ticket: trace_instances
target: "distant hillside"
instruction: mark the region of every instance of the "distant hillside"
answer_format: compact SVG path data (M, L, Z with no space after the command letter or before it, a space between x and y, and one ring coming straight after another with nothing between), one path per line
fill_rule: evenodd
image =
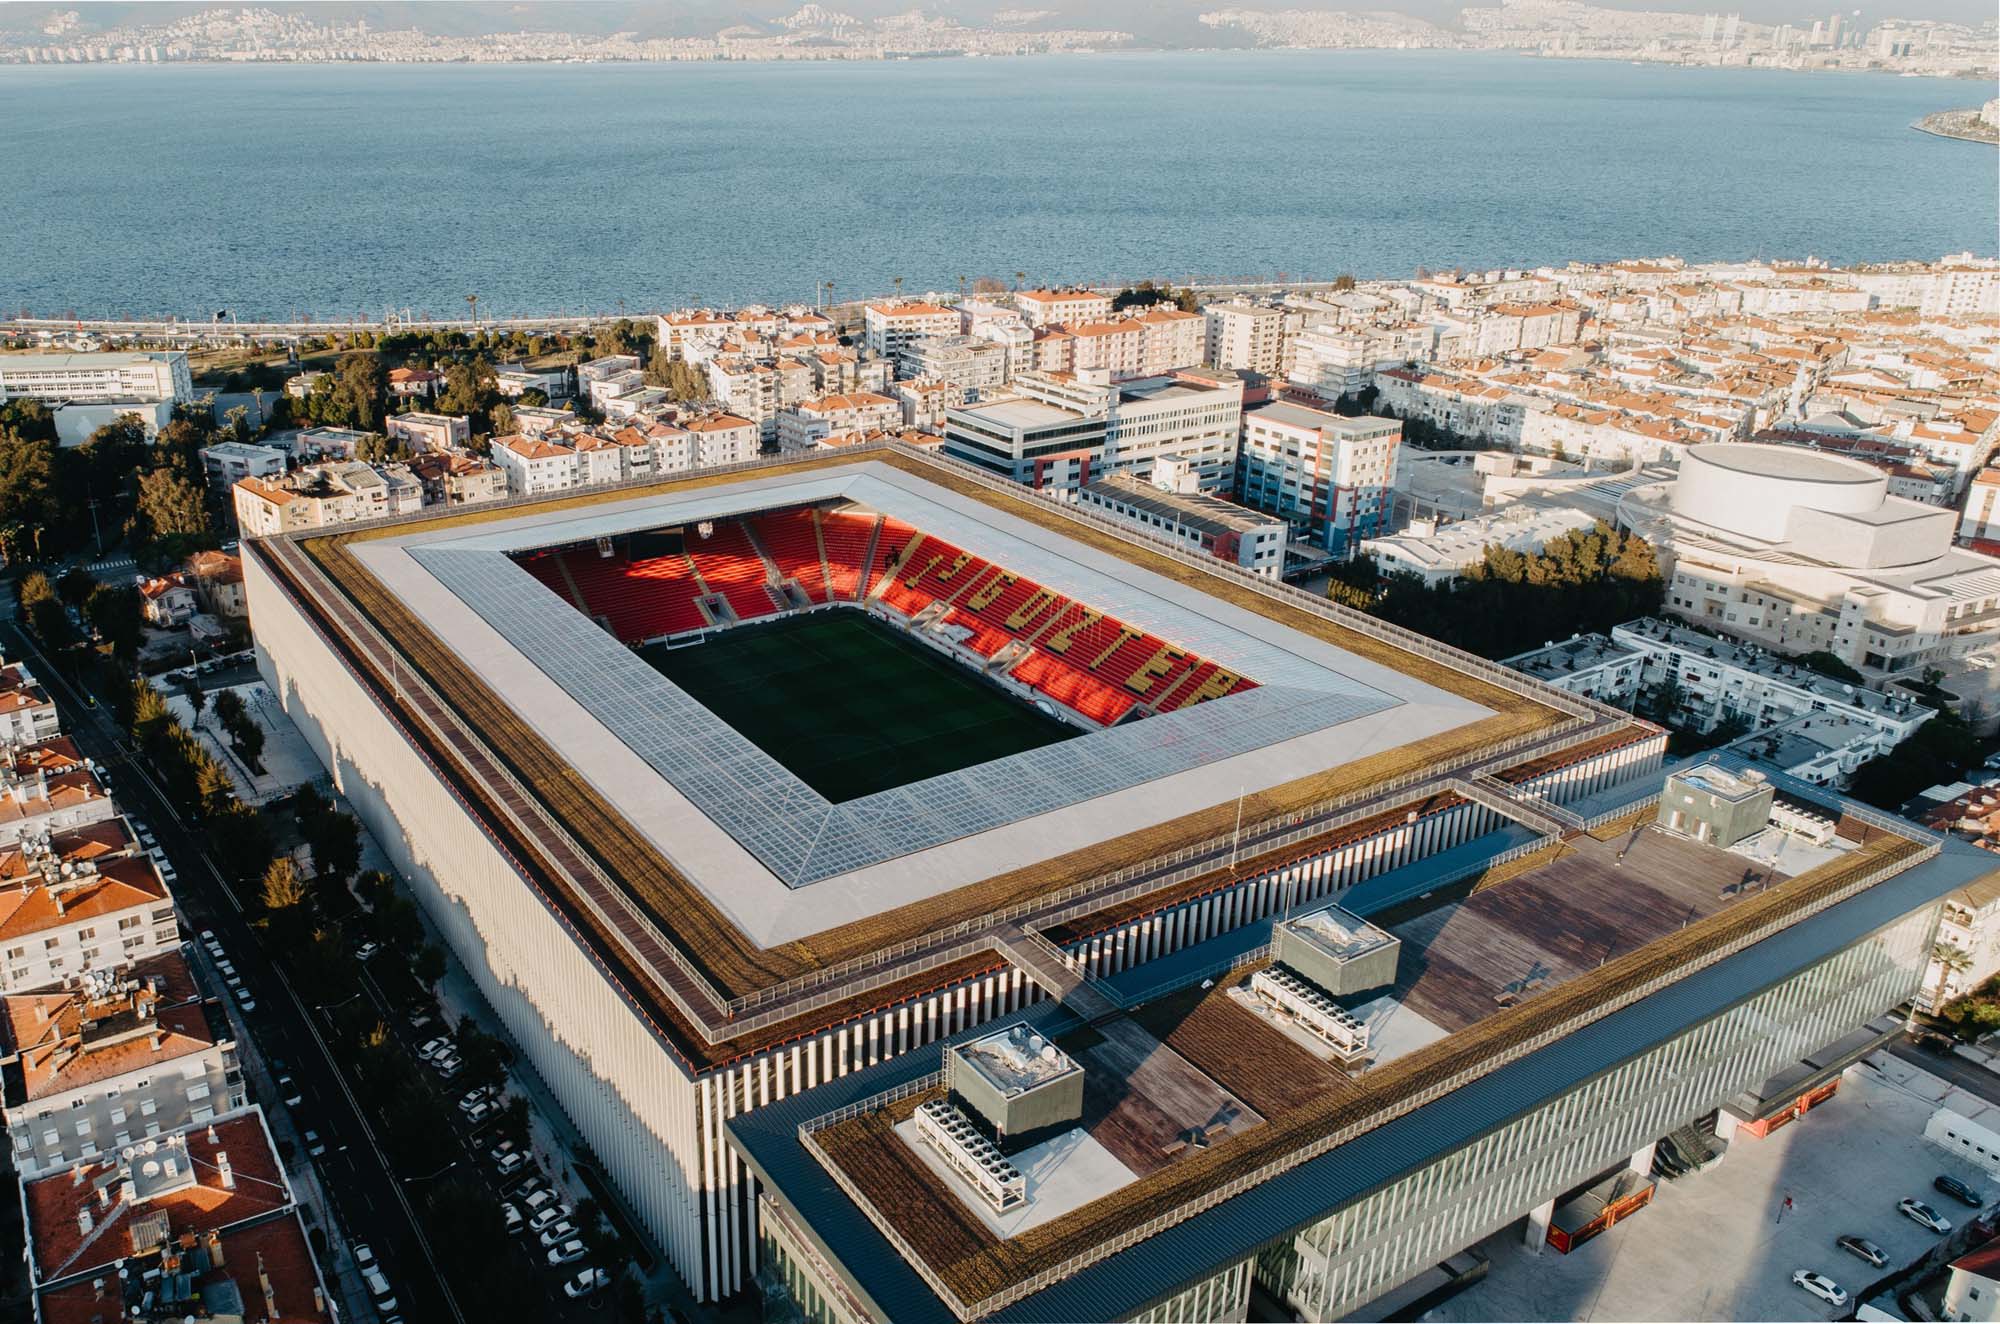
M738 23L777 28L776 21L797 11L806 0L397 0L266 0L251 4L189 0L95 0L53 4L29 0L0 0L0 33L35 33L56 13L76 13L85 31L164 22L203 10L253 8L308 15L319 21L367 21L371 27L387 30L415 28L446 37L545 29L597 36L623 31L646 37L709 36ZM916 9L972 26L1044 30L1058 28L1110 28L1133 33L1141 46L1193 48L1248 44L1242 34L1210 29L1197 21L1201 13L1224 8L1379 11L1406 15L1454 27L1463 0L1363 0L1350 4L1289 0L979 0L836 0L822 0L822 8L874 21ZM1803 0L1681 0L1592 0L1606 8L1738 13L1751 22L1809 24L1837 8L1829 2L1814 10ZM1994 18L1993 0L1879 0L1858 12L1864 25L1886 18L1929 18L1977 24Z

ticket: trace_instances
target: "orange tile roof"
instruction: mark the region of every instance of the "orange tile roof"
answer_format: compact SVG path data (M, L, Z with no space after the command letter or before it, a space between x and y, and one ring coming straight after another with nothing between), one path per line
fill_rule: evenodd
M246 1112L178 1132L194 1174L193 1184L143 1201L119 1200L119 1156L106 1154L80 1165L81 1182L68 1169L24 1183L30 1256L37 1280L43 1282L104 1268L133 1253L128 1234L135 1217L166 1211L172 1236L203 1233L284 1210L293 1203L258 1113ZM236 1188L224 1188L215 1155L227 1153ZM85 1234L77 1216L86 1207L93 1213L93 1230ZM98 1194L97 1178L107 1178L108 1202ZM135 1156L135 1166L147 1156ZM167 1155L156 1151L155 1161Z
M127 977L141 986L117 998L93 1004L78 990L60 990L0 997L0 1053L17 1055L22 1090L29 1101L61 1094L147 1066L210 1050L219 1041L207 1008L181 955L170 951L134 964Z
M105 862L96 873L67 879L53 891L47 884L23 882L0 891L0 940L21 937L80 920L112 915L135 907L155 905L168 899L169 893L151 861L140 857L126 857Z

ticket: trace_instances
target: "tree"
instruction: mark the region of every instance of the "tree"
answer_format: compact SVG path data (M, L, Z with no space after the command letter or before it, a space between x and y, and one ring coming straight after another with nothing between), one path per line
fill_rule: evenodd
M1949 781L1979 758L1980 742L1960 716L1948 710L1940 711L1894 748L1859 768L1852 777L1851 792L1855 797L1880 808L1894 810L1928 786Z
M1972 966L1973 958L1971 954L1952 944L1941 941L1934 945L1931 956L1932 962L1938 969L1938 976L1930 998L1930 1005L1937 1008L1943 1005L1945 993L1954 975L1961 974Z
M144 636L144 615L138 591L129 585L101 584L92 589L86 604L87 615L98 634L111 646L114 656L128 665L135 661Z
M492 435L498 437L514 435L517 430L513 408L506 401L492 405L489 411L489 416Z
M1335 278L1332 287L1336 292L1352 291L1356 285L1356 279L1352 274L1342 273Z
M342 425L369 431L377 430L382 418L382 403L388 374L378 354L366 352L352 352L341 356L330 378L331 403L345 421Z
M548 394L538 388L527 388L521 392L517 403L524 407L538 408L545 407L550 403Z
M420 947L410 962L411 973L426 989L434 989L444 976L447 968L445 955L437 945L427 942Z
M679 403L704 399L710 395L708 380L702 370L684 360L670 358L663 348L655 352L647 367L646 378L649 383L667 390L670 396Z
M53 650L67 649L77 641L68 616L46 574L35 570L20 580L18 590L20 606L28 621L30 627L46 648Z
M348 814L330 809L305 826L304 834L311 852L316 875L343 885L358 870L360 854L358 821Z
M266 912L282 912L301 906L307 900L307 891L290 856L280 856L272 861L263 874L260 885L259 899Z
M446 367L444 374L444 386L436 398L436 407L439 413L472 416L482 415L498 400L497 377L491 365L483 360L453 362Z
M392 439L380 433L371 433L364 436L356 443L355 454L357 459L367 463L408 461L411 457L411 452L406 442L401 437Z
M0 434L0 540L4 540L5 561L10 564L44 555L44 539L55 513L54 465L55 443L9 429Z
M136 513L142 535L168 557L179 559L210 542L209 516L202 487L167 469L156 469L143 475L140 482Z

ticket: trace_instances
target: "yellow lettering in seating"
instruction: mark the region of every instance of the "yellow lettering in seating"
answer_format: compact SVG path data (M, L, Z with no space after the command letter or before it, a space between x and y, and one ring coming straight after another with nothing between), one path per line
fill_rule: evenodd
M1159 679L1187 656L1185 652L1171 645L1163 645L1147 661L1139 666L1125 681L1128 688L1141 695L1148 693Z
M1066 653L1074 636L1096 624L1103 619L1102 614L1085 608L1074 623L1057 629L1041 641L1041 646L1054 653Z

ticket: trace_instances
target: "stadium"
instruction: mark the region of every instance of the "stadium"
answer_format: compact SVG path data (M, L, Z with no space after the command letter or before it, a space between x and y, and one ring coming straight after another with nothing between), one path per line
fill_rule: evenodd
M1766 862L1771 887L1731 890L1740 856L1664 827L1613 860L1604 824L1635 833L1659 796L1664 733L1624 714L1170 546L930 453L878 444L679 477L255 541L245 561L253 624L265 675L587 1140L631 1212L703 1298L787 1289L808 1318L1137 1318L1160 1308L1242 1319L1253 1274L1313 1318L1338 1302L1269 1252L1369 1192L1333 1189L1235 1239L1213 1237L1215 1220L1297 1172L1521 1066L1730 957L1782 981L1806 967L1755 962L1753 946L1819 924L1827 960L1850 959L1840 1034L1907 997L1913 949L1941 894L1976 866L1906 825L1821 803L1829 843ZM962 1096L939 1081L956 1046L1017 1027L1068 1055L1083 1082L1079 1125L1107 1157L1095 1181L1032 1177L1016 1222L975 1217L977 1199L900 1139L918 1109ZM1399 944L1387 999L1407 1027L1318 1071L1302 1060L1226 1061L1212 1042L1259 1043L1212 995L1321 998L1272 955L1281 928L1330 903L1352 908ZM1491 1218L1517 1218L1591 1172L1603 1156L1582 1150L1359 1283L1384 1291ZM980 1125L932 1106L940 1154ZM1784 1064L1746 1055L1723 1087L1745 1089ZM1168 1247L1196 1227L1228 1262ZM1771 1033L1764 1048L1803 1054L1824 1044ZM1720 1100L1646 1122L1655 1137ZM1816 1002L1799 1033L1834 1029Z

